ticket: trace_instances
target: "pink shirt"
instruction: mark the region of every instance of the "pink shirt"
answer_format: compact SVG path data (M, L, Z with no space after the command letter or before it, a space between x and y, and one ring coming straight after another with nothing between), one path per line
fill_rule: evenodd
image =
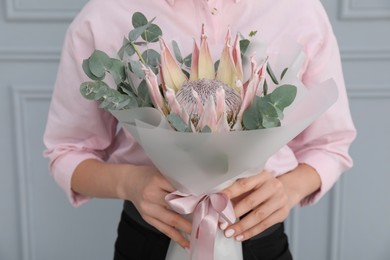
M198 39L202 23L204 23L212 54L216 58L221 52L228 25L234 35L239 32L246 36L251 31L257 30L260 37L274 50L288 50L291 42L295 41L303 45L307 58L302 74L302 81L309 87L315 87L318 83L333 77L337 83L339 91L339 99L331 108L310 126L266 162L266 168L276 176L283 174L296 167L298 163L305 163L315 168L321 177L322 183L320 191L302 200L302 205L316 202L329 190L342 173L352 166L352 161L348 153L348 149L356 134L351 118L344 82L337 43L326 14L319 0L158 0L117 0L113 1L99 0L91 0L74 20L67 31L51 104L44 140L46 147L45 155L50 161L50 169L54 178L66 193L75 207L90 199L72 191L70 184L71 177L77 165L85 159L93 158L114 163L151 164L149 160L131 136L122 130L117 132L117 121L108 113L98 108L96 103L84 99L79 92L80 83L90 80L84 75L81 64L96 48L110 54L115 54L122 44L123 37L127 35L131 28L131 15L137 11L144 13L148 19L157 17L156 22L162 29L166 41L176 40L185 56L191 52L193 38ZM279 70L282 66L275 65L275 71Z

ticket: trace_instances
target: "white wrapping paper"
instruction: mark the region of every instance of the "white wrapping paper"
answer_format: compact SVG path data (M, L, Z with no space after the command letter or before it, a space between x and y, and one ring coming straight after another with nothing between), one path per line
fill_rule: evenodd
M333 80L329 80L319 85L312 87L308 90L297 81L298 93L297 99L285 112L285 117L282 122L282 126L274 128L223 133L185 133L173 131L169 124L159 111L153 108L138 108L129 110L113 111L111 112L133 136L142 147L154 164L176 189L187 194L196 195L215 193L225 188L239 178L247 177L261 172L268 158L301 132L332 105L337 100L337 86ZM214 260L242 260L241 244L233 239L226 239L219 230L216 235L214 251ZM181 260L190 259L190 255L175 243L171 243L166 260Z

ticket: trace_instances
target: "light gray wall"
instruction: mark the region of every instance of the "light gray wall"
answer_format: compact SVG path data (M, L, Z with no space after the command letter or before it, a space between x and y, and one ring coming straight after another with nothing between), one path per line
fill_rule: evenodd
M12 260L111 259L117 223L121 206L120 202L109 200L95 200L79 209L73 209L49 175L46 162L40 153L43 149L42 138L52 88L56 73L63 37L69 22L86 0L1 0L0 5L0 92L0 202L0 260ZM358 137L352 148L351 152L355 160L355 167L347 173L331 192L317 205L308 208L293 210L287 224L292 250L297 260L390 260L390 194L388 186L390 182L390 139L388 135L390 131L390 27L390 0L323 0L339 41L352 112L358 131Z

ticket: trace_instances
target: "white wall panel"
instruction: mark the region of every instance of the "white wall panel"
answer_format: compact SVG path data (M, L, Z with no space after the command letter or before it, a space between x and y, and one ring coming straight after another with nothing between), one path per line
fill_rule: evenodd
M76 15L78 11L87 1L85 0L69 0L65 1L61 0L6 0L7 8L7 18L10 20L17 20L21 21L26 20L36 20L59 21L69 21Z
M380 19L390 18L390 2L386 0L341 0L341 19Z

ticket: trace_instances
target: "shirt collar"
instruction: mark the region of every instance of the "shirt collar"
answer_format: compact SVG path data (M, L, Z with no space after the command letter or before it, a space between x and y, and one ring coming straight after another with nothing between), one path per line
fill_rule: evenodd
M170 5L174 5L174 4L176 0L166 0ZM238 3L242 0L232 0L236 3Z

